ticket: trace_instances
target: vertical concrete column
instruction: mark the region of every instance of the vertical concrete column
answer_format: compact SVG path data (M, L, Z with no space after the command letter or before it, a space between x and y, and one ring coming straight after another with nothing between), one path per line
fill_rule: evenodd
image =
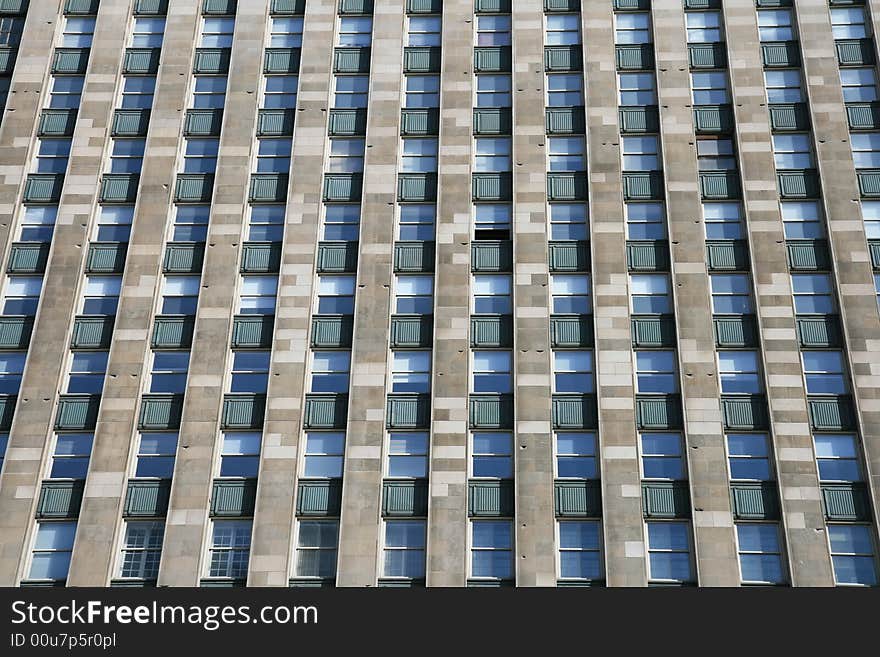
M200 4L196 0L170 4L141 177L110 356L80 516L68 583L83 586L105 586L114 575L112 571L117 545L116 535L126 491L126 482L133 434L139 411L138 401L152 328L154 301L159 280L170 195L173 188L178 144L186 100Z
M582 2L587 133L595 343L599 421L600 468L605 546L606 579L609 586L646 586L646 554L642 514L635 413L632 357L623 206L612 2Z
M327 126L328 91L330 87L335 11L333 3L307 2L304 20L303 52L310 55L301 59L285 230L276 306L275 330L257 494L250 564L249 586L287 586L290 575L293 517L295 512L297 460L301 432L304 382L308 354L315 257L322 197L322 177Z
M764 357L765 382L775 451L777 475L781 490L781 504L793 586L829 586L833 582L804 387L774 165L768 112L765 95L761 49L758 39L756 10L752 0L724 0L724 17L739 159L755 289L756 310Z
M268 0L251 0L238 4L210 221L190 363L179 435L178 451L166 523L164 549L158 579L159 585L198 586L203 539L207 522L218 430L228 362L230 332L236 295L243 218L246 212L251 157L262 68Z
M374 4L370 88L360 235L356 305L351 370L350 395L340 524L338 586L371 586L376 583L378 558L382 480L382 459L385 423L385 387L388 358L390 301L394 231L394 213L399 136L404 10L404 0L377 0Z
M819 169L838 298L850 369L853 399L861 431L876 521L880 522L877 505L880 500L880 368L877 352L880 347L880 320L864 226L860 216L859 194L852 157L846 110L844 106L828 6L825 0L804 0L797 3L797 20L803 51L804 76L809 96Z
M467 578L467 471L470 259L472 115L473 71L473 0L443 0L442 69L440 95L440 116L436 242L434 350L432 380L432 432L429 474L429 510L426 579L427 586L464 586Z
M540 111L544 104L543 38L543 13L540 3L514 3L512 15L513 57L513 123L516 127L513 139L513 213L515 328L514 347L516 426L515 446L516 532L516 581L519 586L554 586L556 581L551 402L549 324L549 280L546 205L546 159L544 114Z
M685 420L688 470L692 506L698 579L702 586L737 586L739 580L719 398L720 392L715 362L715 345L709 286L704 250L699 247L705 238L701 220L702 213L691 101L687 42L682 0L655 0L652 6L658 93L674 298L680 377Z
M0 504L4 510L2 524L2 557L11 559L0 571L10 584L14 583L16 569L13 563L26 550L43 468L41 463L48 455L58 390L63 383L59 379L68 360L71 317L74 312L88 239L88 233L98 190L109 124L111 120L116 82L122 59L125 31L120 29L129 10L128 0L105 0L100 7L65 179L59 205L50 258L43 280L41 302L30 344L39 346L30 350L10 435L10 455L14 459L0 491Z

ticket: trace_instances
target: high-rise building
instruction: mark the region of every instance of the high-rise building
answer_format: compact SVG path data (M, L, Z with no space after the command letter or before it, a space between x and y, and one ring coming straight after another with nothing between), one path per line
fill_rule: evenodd
M877 585L880 476L880 133L875 2L855 0L413 0L0 0L0 245L0 456L0 585L252 586Z

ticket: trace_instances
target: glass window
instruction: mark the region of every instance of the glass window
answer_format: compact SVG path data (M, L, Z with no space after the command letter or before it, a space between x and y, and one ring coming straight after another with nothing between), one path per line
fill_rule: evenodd
M777 169L807 169L814 166L809 136L805 134L772 134L775 165ZM855 148L855 140L852 147Z
M405 173L437 172L437 160L438 140L434 138L409 138L401 140L402 149L401 160L401 171Z
M557 432L554 434L556 451L556 478L577 479L594 479L598 477L597 460L597 445L596 434L592 433Z
M345 351L329 351L321 352L315 351L312 355L311 383L310 392L347 392L349 383L349 373L351 352Z
M53 138L51 139L43 138L38 140L38 147L35 159L34 173L64 173L66 170L71 147L71 139L65 139Z
M777 9L775 10L760 10L757 12L759 35L760 42L789 41L795 40L792 17L792 13L790 9Z
M824 235L821 210L817 201L786 201L780 203L781 215L783 220L784 234L787 239L821 239Z
M511 156L511 139L506 137L480 137L475 139L475 149L474 172L503 172L510 171L512 167Z
M870 526L863 525L829 524L827 527L830 541L832 561L835 579L838 585L855 585L876 586L878 582L874 551L874 545Z
M591 351L565 351L553 351L553 387L555 393L594 393L593 372L593 355Z
M299 520L298 527L295 559L296 563L295 573L297 577L332 578L336 576L336 569L338 534L338 520Z
M49 102L49 108L56 109L74 109L79 107L84 83L84 76L52 76L50 79L51 88ZM152 104L152 88L150 91L150 104L148 107ZM128 76L125 80L134 79L141 79ZM150 78L154 82L154 78Z
M839 70L843 93L844 102L873 102L878 100L876 75L873 68L842 68Z
M162 290L162 302L161 313L176 315L195 315L200 285L200 276L164 276Z
M588 240L588 213L586 204L576 203L550 203L549 206L550 240Z
M275 309L278 279L276 275L264 276L249 275L241 277L241 285L239 293L239 313L249 315L274 315Z
M471 477L478 478L509 479L513 477L513 439L511 433L497 432L476 432L471 435L472 442L471 453Z
M861 200L861 212L867 239L874 240L880 240L880 201L873 201Z
M687 522L647 522L649 579L655 581L668 581L689 582L693 579L690 552L690 530Z
M190 354L190 351L154 351L153 360L150 381L149 393L181 393L185 391Z
M308 478L342 478L345 443L345 434L341 432L306 432L305 437L305 448L303 472L302 476Z
M391 393L427 393L430 389L431 351L394 351L392 354Z
M548 146L549 171L580 172L585 171L586 167L584 138L577 136L572 137L548 137Z
M805 351L801 353L806 383L807 394L846 394L848 390L845 376L842 352L838 351Z
M402 241L430 241L434 239L434 229L436 206L432 204L403 204L398 206L399 211L398 224L398 239Z
M96 21L96 17L87 17L65 16L60 46L66 48L91 48Z
M224 432L222 436L222 442L220 458L219 477L227 477L256 478L258 474L260 449L262 436L261 432Z
M99 211L95 232L95 240L101 242L128 242L134 213L134 206L124 205L101 205Z
M576 14L548 14L546 17L546 45L575 45L580 43L579 28L580 15Z
M624 209L627 225L627 240L665 240L667 237L665 223L665 214L663 202L640 202L638 203L625 203Z
M56 435L49 476L50 479L85 479L87 474L94 436L92 433L65 433Z
M480 108L487 107L511 107L511 75L477 74L476 79L475 91L476 95L475 106Z
M32 553L28 579L35 580L46 580L63 581L67 578L77 525L75 522L44 522L38 523L36 536Z
M478 314L511 314L512 310L511 297L511 277L507 275L478 274L473 276L472 292L473 296L473 313Z
M712 310L714 314L734 314L739 315L752 314L754 310L751 297L751 286L748 274L710 274L710 280L712 300Z
M234 351L231 372L230 392L235 393L245 392L252 393L265 393L267 389L270 360L270 351Z
M369 77L365 75L335 75L334 82L333 107L337 109L350 108L366 108L369 85Z
M512 205L508 203L481 203L473 205L474 219L474 240L505 240L510 239L510 230L512 218Z
M619 45L628 44L642 44L651 42L650 21L649 13L645 12L633 13L614 13L615 39L615 43Z
M113 139L112 142L110 158L110 173L140 173L142 166L146 139Z
M801 86L801 75L799 70L795 69L786 69L782 70L767 70L764 72L765 84L769 104L796 103L804 102L805 98Z
M247 236L248 240L262 242L279 242L283 239L285 212L285 207L281 205L251 205Z
M354 313L355 276L318 276L318 288L317 313L322 314L337 314L350 315Z
M324 204L323 240L330 241L357 241L359 237L360 205L348 204ZM283 205L280 210L283 212Z
M206 241L210 212L210 205L177 205L174 210L174 221L171 241L198 242Z
M547 93L547 98L546 103L548 107L561 107L580 106L584 104L582 75L578 73L554 73L546 75Z
M880 133L854 133L851 133L851 142L854 164L857 169L864 168L875 168L880 167Z
M511 25L511 17L500 15L476 15L476 46L509 46L511 43L511 37L510 33Z
M771 469L769 455L769 440L767 434L757 434L735 433L726 435L729 468L731 480L760 481L771 481Z
M214 520L212 524L212 536L209 551L208 577L245 578L247 573L251 540L251 520Z
M865 13L863 7L848 7L836 8L832 7L830 11L831 15L832 32L834 39L863 39L870 36L866 21Z
M227 84L227 78L224 76L207 76L199 75L194 77L193 99L192 106L198 109L203 108L207 109L212 108L216 109L223 108L225 103L225 96Z
M744 394L756 394L762 392L763 385L759 375L759 367L757 351L718 351L718 359L721 393Z
M365 142L363 138L334 138L330 140L330 151L327 171L334 173L345 172L363 172L364 152Z
M426 531L426 520L386 520L384 524L383 557L383 577L412 579L425 577Z
M675 351L635 351L637 389L637 393L674 393L678 391L678 382L676 373L675 356Z
M134 18L131 39L131 46L135 48L160 48L162 45L166 22L165 17L154 17L138 16Z
M397 275L395 279L395 290L394 313L399 314L409 314L430 315L433 311L433 276L415 275Z
M695 12L689 11L685 13L688 43L713 43L722 41L721 29L720 12L715 11Z
M134 477L142 478L160 478L171 479L173 474L178 440L178 433L140 433L139 438Z
M643 479L678 480L686 479L683 455L682 436L678 433L672 433L640 432L639 438Z
M672 312L671 301L669 297L669 282L667 276L663 274L630 274L630 289L632 309L632 314L666 314Z
M0 468L2 468L3 463L8 446L9 434L7 433L0 433Z
M697 144L698 165L700 171L730 171L737 169L737 164L734 152L733 142L729 139L698 139Z
M559 569L559 579L594 580L602 579L600 521L558 521Z
M256 169L257 173L287 173L290 169L290 161L292 144L292 140L288 138L264 138L258 140L258 145L256 161Z
M206 17L202 16L202 35L199 43L199 47L208 48L232 48L233 36L235 21L235 17Z
M473 359L473 369L472 392L477 393L510 393L512 388L511 365L511 351L473 351L472 355Z
M820 482L855 482L862 481L861 469L859 463L858 452L859 448L856 436L851 434L814 434L813 436Z
M124 109L150 109L152 106L156 80L155 76L124 76L122 86L120 107ZM80 93L82 88L80 83L79 89Z
M32 276L7 276L3 301L3 315L20 315L31 316L35 315L38 306L42 284L42 277Z
M339 18L339 28L337 36L337 46L350 47L365 47L371 45L372 18L360 16L356 17L347 16L343 16Z
M657 105L657 100L655 78L653 73L618 73L619 105L624 106Z
M736 529L739 561L742 582L749 584L780 584L786 581L782 565L782 555L781 551L778 526L774 523L736 523Z
M287 16L272 16L270 19L270 34L269 47L276 48L302 48L303 17Z
M791 277L795 311L798 314L832 314L836 311L832 293L830 274L792 274Z
M476 578L509 579L513 577L513 554L512 527L510 521L484 520L473 520L471 524L471 577Z
M19 44L24 25L24 18L5 16L0 19L0 46L9 47L14 47Z
M125 529L118 576L124 579L138 579L155 580L158 576L164 533L164 521L125 521Z
M219 146L219 139L213 138L185 138L183 172L186 173L213 173L216 169Z
M440 98L439 94L440 86L440 75L407 75L404 79L404 102L403 107L408 108L438 108L440 103Z
M109 352L105 351L98 351L94 352L73 352L66 391L70 394L101 394L103 387Z
M439 47L441 44L441 17L437 16L414 16L410 15L408 19L406 46L422 46Z
M263 77L264 83L263 103L262 107L266 109L292 109L296 107L296 103L298 87L298 77L295 75L267 75Z
M0 394L16 395L20 387L27 354L20 352L0 352Z
M623 159L623 170L628 171L651 171L660 169L659 146L659 139L655 136L625 136L621 138Z
M390 432L388 436L387 465L387 476L391 478L427 478L428 466L428 456L429 434L425 432Z
M589 274L551 274L550 278L551 288L551 312L558 314L589 314L592 310L591 303L590 278Z

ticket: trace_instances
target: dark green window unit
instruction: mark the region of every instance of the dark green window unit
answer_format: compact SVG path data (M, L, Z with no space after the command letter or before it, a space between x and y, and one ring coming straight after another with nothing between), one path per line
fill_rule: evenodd
M225 429L261 429L263 424L266 398L265 394L241 393L243 394L228 394L224 396L221 425Z
M586 172L576 172L570 173L552 172L547 174L546 192L549 201L579 201L586 200L587 196L587 176Z
M489 481L471 480L468 484L468 515L472 517L513 517L515 505L513 480L493 480Z
M784 199L797 198L817 198L820 194L820 186L817 172L814 168L805 170L797 170L777 171L777 181L780 197Z
M35 517L39 519L63 519L78 518L83 495L85 480L46 480L42 482Z
M768 68L786 68L799 67L801 64L799 45L798 41L781 42L765 43L761 44L763 65Z
M271 15L304 15L306 0L272 0L270 11Z
M657 106L623 106L618 109L620 133L652 133L659 132L659 112Z
M72 135L75 127L78 109L45 109L41 112L38 130L38 136L43 137L68 137Z
M246 587L246 578L240 578L236 579L230 578L202 578L199 582L199 587L204 588L242 588Z
M559 12L567 13L572 12L577 12L580 10L581 0L544 0L544 11L548 13Z
M511 0L474 0L474 13L511 13Z
M26 14L29 4L29 0L0 0L0 15L5 16L9 16L22 15Z
M154 75L158 72L161 53L161 48L129 48L125 51L123 67L123 73L128 75L135 74L145 74Z
M569 107L550 107L545 110L545 125L547 134L552 135L585 134L585 110L584 106L571 106Z
M736 431L757 431L769 429L769 418L766 398L762 395L743 395L741 396L722 396L721 400L722 418L725 429Z
M141 402L140 413L138 423L138 428L143 431L160 431L175 430L179 428L182 415L183 403L183 394L156 394L145 394Z
M303 578L289 578L289 587L294 588L335 588L335 578L319 578L305 577Z
M387 396L386 407L386 429L424 429L429 427L431 412L430 394L391 394Z
M512 271L513 260L512 247L512 241L508 240L498 241L477 241L471 242L471 272L507 272Z
M869 240L868 245L870 253L872 266L875 271L880 269L880 240Z
M553 428L562 430L569 429L577 430L596 429L598 425L598 414L597 399L595 394L557 394L552 396L552 420Z
M192 73L197 74L205 74L224 75L228 74L231 54L231 48L196 48Z
M155 349L176 349L187 348L191 346L194 329L195 317L188 315L158 315L155 319L151 342L151 347Z
M186 115L184 125L184 135L200 137L219 136L221 132L223 117L223 108L216 108L214 109L188 109Z
M727 104L720 105L703 105L695 106L693 110L695 130L697 134L725 134L733 131L734 120L731 106Z
M297 74L300 68L301 52L300 48L266 48L264 55L264 67L263 72L268 75L275 74Z
M99 273L120 273L124 271L125 261L127 253L128 243L124 242L92 242L89 245L85 269L86 273L94 274Z
M780 516L780 510L779 499L776 482L770 481L751 483L732 483L730 492L732 510L736 520L778 520Z
M849 130L875 130L880 128L880 103L876 102L866 102L864 103L846 103L846 108Z
M474 201L479 202L508 201L512 200L512 177L510 173L474 173L472 176L472 197Z
M431 241L413 241L409 242L396 242L394 246L394 273L426 273L434 271L435 263L435 243Z
M110 347L115 320L115 316L97 315L80 315L75 318L70 344L70 349L106 349Z
M843 337L838 315L828 315L824 316L796 316L798 337L801 348L826 348L842 346Z
M237 7L237 0L203 0L202 9L202 13L206 15L235 15Z
M295 110L291 109L261 109L258 114L257 131L257 137L269 137L292 136L295 120Z
M670 255L668 242L664 240L655 241L627 241L626 245L627 261L627 266L630 271L668 271L670 267Z
M427 517L428 499L427 479L401 480L387 479L383 481L382 512L383 517Z
M601 505L601 488L599 480L556 480L554 486L555 516L560 517L600 517L602 512Z
M256 499L257 480L253 478L244 478L242 479L215 479L213 482L210 506L210 516L215 517L246 517L253 516Z
M338 13L342 15L358 15L371 14L373 11L373 0L338 0Z
M551 348L570 348L591 347L594 343L593 323L592 315L551 315L550 322Z
M8 76L12 75L17 57L18 49L17 47L2 47L0 50L0 76Z
M738 171L734 170L732 171L716 171L708 172L704 171L699 173L700 183L701 195L704 200L730 200L740 198L741 194L739 175Z
M403 136L418 136L437 135L439 131L439 108L405 108L401 110L401 123L400 134Z
M299 480L296 507L296 515L301 516L338 516L341 508L342 486L342 479L316 479L312 480L303 479Z
M826 519L832 521L868 521L872 518L869 498L866 485L862 481L836 484L821 484L824 514Z
M827 240L786 240L786 246L789 268L795 271L814 271L819 270L826 271L830 269L831 261Z
M865 0L829 0L829 6L862 6L865 4ZM792 0L786 0L790 3Z
M316 315L312 317L311 334L311 348L348 348L352 346L353 323L353 315Z
M661 200L663 197L663 176L661 171L646 171L644 172L623 172L624 200Z
M135 0L133 11L134 16L142 16L153 15L158 16L167 14L168 0Z
M645 518L687 518L691 516L689 490L687 481L659 481L657 482L642 482L642 491L643 510Z
M287 200L288 180L288 174L282 173L255 173L251 175L249 194L249 201L252 203L283 203Z
M485 47L474 47L474 73L509 73L511 70L511 65L512 59L510 46L485 46Z
M759 8L777 8L788 7L792 6L793 0L756 0L755 4ZM835 0L830 0L830 4L834 4Z
M23 201L26 204L57 204L60 200L64 179L64 174L29 174L26 180Z
M66 74L75 75L84 75L87 69L90 51L90 48L56 48L54 53L51 73L57 75L62 75Z
M102 179L100 195L100 202L106 204L133 204L137 197L140 176L136 173L124 173L120 174L103 174Z
M281 242L245 242L242 247L242 258L240 268L240 273L275 273L279 271L281 259Z
M469 399L469 424L471 429L510 429L513 425L513 397L508 394L496 394L494 395L471 395Z
M748 271L750 267L749 253L747 243L742 240L726 240L722 241L706 241L707 257L707 264L710 271Z
M654 68L654 59L653 44L650 43L646 44L638 44L616 45L616 64L618 70L650 70Z
M702 43L698 44L688 44L689 67L693 69L722 69L727 67L727 59L725 45L724 43Z
M13 242L10 247L10 252L7 264L7 273L14 274L36 274L45 272L51 243L47 242Z
M231 341L231 347L235 349L248 348L260 348L265 349L271 347L275 320L275 315L235 315L233 322L233 329Z
M572 72L582 70L582 48L580 44L574 45L563 45L545 46L544 51L544 63L546 72Z
M809 416L812 428L818 431L851 431L856 429L856 416L852 398L847 395L818 397L808 397Z
M16 316L9 315L5 316L0 316L0 349L7 350L15 350L26 349L29 347L34 321L34 316Z
M345 428L347 420L348 394L323 393L321 394L310 394L306 396L306 406L304 414L304 429L340 429Z
M100 0L65 0L63 12L66 15L84 15L93 16L97 14L100 2Z
M404 73L439 73L441 68L441 49L438 47L404 47L404 56L403 69Z
M141 137L146 136L148 129L151 113L150 109L116 109L114 113L113 121L111 131L111 135L115 137Z
M171 479L129 479L127 487L123 516L127 518L136 517L162 517L166 515L170 496Z
M684 0L684 9L687 10L713 9L717 9L721 8L721 0Z
M335 48L334 53L334 73L368 73L370 68L371 49L368 47L352 47L350 48Z
M674 316L632 316L631 323L632 344L634 348L667 347L674 347L676 343L676 329Z
M805 131L810 129L810 120L809 111L806 103L787 103L785 104L772 104L768 106L770 117L770 123L772 131Z
M398 202L431 202L436 200L437 194L437 173L398 173Z
M861 196L865 198L880 198L880 170L859 169L857 172L858 185Z
M17 395L0 395L0 431L8 431L10 430L17 400Z
M548 243L548 263L550 271L554 273L588 271L591 264L590 245L589 241L573 241L552 241Z
M680 396L675 394L673 395L645 396L636 396L636 408L637 424L639 429L648 430L655 429L659 430L674 429L682 429L683 421Z
M157 586L157 581L154 579L137 579L132 578L128 579L111 579L110 583L110 587L117 588L153 588Z
M743 315L741 316L717 316L713 318L714 333L716 346L724 348L749 347L758 347L758 329L755 315Z
M182 274L201 273L203 266L205 243L201 242L169 242L166 246L163 262L163 273Z
M94 429L97 419L101 395L91 395L71 394L59 396L54 428L60 431L89 431Z
M430 347L433 343L433 315L393 315L391 318L390 343L391 348L407 348Z
M357 271L358 253L358 242L346 241L338 242L319 242L317 256L316 269L317 273L351 273Z
M843 66L851 65L856 66L869 66L875 64L875 57L873 40L869 38L864 39L857 39L835 40L835 46L839 64Z
M339 173L337 174L324 174L324 185L323 200L326 202L355 202L360 200L362 188L362 173Z
M364 135L366 131L367 121L367 114L365 108L346 109L331 109L329 115L328 134L332 136L345 136Z
M472 348L511 348L513 344L513 320L512 315L472 315L470 319L470 344Z
M406 7L406 12L412 14L438 14L442 13L442 0L407 0Z
M473 113L473 131L475 135L507 135L511 134L512 126L512 119L511 108L507 107L496 107L494 108L474 108Z
M180 203L209 203L212 199L214 180L213 174L178 174L176 179L175 194L175 202Z

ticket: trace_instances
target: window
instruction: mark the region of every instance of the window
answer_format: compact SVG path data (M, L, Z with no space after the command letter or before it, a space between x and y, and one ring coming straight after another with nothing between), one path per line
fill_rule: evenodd
M172 478L174 468L178 437L178 433L141 433L139 437L134 476L138 478L161 478L168 479Z
M548 137L548 146L549 171L580 172L586 170L584 137Z
M305 437L305 449L304 456L303 477L310 478L342 478L345 441L345 434L341 432L306 432Z
M128 242L134 213L134 206L124 205L120 206L112 205L100 205L95 234L95 240L101 242Z
M66 170L71 147L71 139L44 139L38 140L38 149L35 158L35 163L34 172L39 173L64 173Z
M65 16L64 23L60 46L66 48L91 48L96 21L96 17L83 17Z
M195 315L198 299L200 280L199 276L164 276L162 287L162 300L161 313L175 315Z
M798 314L832 314L836 311L832 293L830 274L792 274L791 277L795 311Z
M383 576L391 578L406 578L413 579L425 577L426 521L422 520L385 520L383 548Z
M510 33L511 25L511 17L498 15L476 15L476 46L509 46L511 43L511 37Z
M407 173L437 172L437 158L438 140L435 138L411 138L409 139L402 139L401 171Z
M644 432L639 434L639 439L641 455L642 478L652 480L682 480L686 479L683 455L682 438L681 434L675 433L650 433Z
M721 27L720 22L720 12L713 11L707 12L685 12L688 43L714 43L722 41Z
M872 102L878 100L876 75L873 68L842 68L839 70L843 93L843 98L845 102Z
M550 46L555 45L575 45L580 43L579 28L580 15L576 14L569 14L553 15L551 14L546 16L546 45Z
M698 166L700 171L728 171L735 170L737 166L732 140L726 139L698 139L697 144Z
M689 525L685 522L647 522L648 550L648 576L651 581L667 581L690 582L693 576L691 567Z
M429 434L425 432L393 432L388 434L387 467L387 476L393 478L423 478L427 476L428 468L428 454Z
M880 167L880 133L851 133L851 142L854 164L857 169L866 168L875 168Z
M512 167L511 156L511 139L504 137L481 137L475 139L475 149L474 172L503 172L510 171Z
M330 151L327 171L334 173L346 172L349 173L363 171L364 153L364 138L335 138L330 140Z
M260 449L262 434L258 432L224 432L222 436L222 444L220 458L219 477L256 478L258 474Z
M553 387L555 393L594 393L593 372L593 355L591 351L566 351L553 351Z
M66 392L70 394L101 394L103 387L109 352L104 351L98 352L73 352Z
M278 280L276 276L242 276L241 281L241 286L239 294L239 313L247 315L274 315Z
M153 102L153 98L156 82L155 76L124 76L122 86L120 105L121 109L151 109ZM78 78L54 78L53 83L53 92L56 85L55 81L63 79L72 82ZM81 93L82 87L81 81L77 93ZM79 97L77 94L77 103L73 106L78 106L78 101Z
M872 240L876 240L880 239L880 201L873 201L861 200L861 212L867 239Z
M333 204L324 206L324 217L322 239L328 241L357 241L359 236L360 205ZM279 226L276 241L280 241L283 233L280 229L284 219L284 206L278 206L277 219ZM272 208L276 206L263 206Z
M199 47L225 48L230 48L232 47L235 18L231 17L202 17L202 33Z
M623 170L628 171L648 171L660 169L659 148L658 138L654 136L625 136L621 138L623 158Z
M318 298L316 310L318 314L337 314L350 315L354 313L355 276L318 276Z
M281 205L251 205L247 236L247 240L262 242L279 242L283 239L285 212L285 207Z
M209 552L209 559L208 576L224 578L245 578L247 574L251 536L251 520L213 520L212 537Z
M19 220L19 240L27 242L51 242L57 215L57 206L32 206L23 206L22 213ZM114 206L102 206L102 209L109 208ZM102 212L99 222L103 216Z
M730 479L736 481L771 481L771 470L769 454L769 437L765 434L757 434L735 433L726 435L726 439Z
M630 274L630 291L633 314L666 314L672 312L671 301L669 295L669 282L665 274Z
M845 379L842 352L838 351L805 351L801 353L806 383L807 394L845 394L847 390L847 384Z
M757 14L759 34L759 41L764 42L790 41L795 39L792 18L792 12L788 9L780 9L778 10L759 10Z
M427 393L430 389L431 351L396 351L392 353L391 393Z
M420 276L400 275L395 277L395 290L394 313L399 314L407 314L430 315L433 311L433 276Z
M422 46L439 47L441 44L441 17L432 17L408 16L407 37L405 46Z
M121 288L122 276L87 276L83 296L82 313L93 315L115 315L117 310L119 296Z
M49 479L74 479L81 480L86 478L93 441L94 434L88 433L76 434L72 433L68 434L56 434L49 475Z
M477 393L510 393L512 388L511 371L511 351L473 351L472 355L473 359L473 371L472 392Z
M479 108L492 107L511 107L511 75L498 75L480 74L476 76L476 97L475 106Z
M150 382L149 393L181 393L185 391L190 354L190 351L155 351L153 355L153 361Z
M32 316L36 314L42 285L42 277L16 276L7 276L3 300L2 315L19 315Z
M618 73L619 101L619 105L624 106L657 105L657 100L655 78L653 73Z
M551 74L547 74L547 98L546 103L548 107L561 107L580 106L584 104L583 89L583 80L581 74L571 73L555 73Z
M473 205L474 215L474 240L505 240L510 239L510 230L512 218L512 204L486 203Z
M678 391L678 382L676 374L675 351L635 351L637 393L674 393Z
M814 165L809 136L805 134L772 134L775 165L777 169L808 169Z
M473 275L472 293L474 300L473 313L478 314L511 314L512 310L511 299L511 277L507 275Z
M559 562L559 579L592 580L601 579L602 575L600 521L557 521L558 530Z
M322 352L315 351L312 355L311 382L310 392L314 393L323 392L347 392L349 384L350 352L346 351Z
M615 39L615 43L619 45L628 44L643 44L651 42L650 23L649 15L646 11L637 13L614 13Z
M472 578L491 579L511 579L513 575L512 527L510 521L500 521L476 520L471 522L471 574Z
M597 447L596 434L590 433L558 432L554 434L556 453L556 477L567 479L594 479L598 477L597 462Z
M135 17L132 31L131 46L135 48L160 48L162 45L166 22L166 18L154 17Z
M0 46L7 47L13 47L19 44L24 25L24 18L15 18L6 16L0 19Z
M874 284L877 298L878 306L880 306L880 274L874 274Z
M752 304L749 275L745 274L709 274L712 299L712 310L714 314L741 315L751 314L755 311Z
M590 281L589 275L583 274L551 274L550 278L551 288L551 312L559 314L589 314L591 310Z
M864 9L860 7L853 7L851 8L830 8L831 18L832 32L834 39L863 39L869 36Z
M768 70L764 72L768 103L772 104L791 103L799 103L804 102L805 98L801 86L801 78L800 71L795 69L788 69L786 70Z
M824 236L821 210L817 201L787 201L780 204L784 230L784 236L788 239L818 239Z
M46 580L63 581L67 578L77 525L77 522L42 522L37 524L37 531L32 553L28 579L35 580Z
M336 574L337 547L338 535L338 520L299 520L298 528L295 559L296 563L295 572L297 577L326 578L333 578Z
M296 103L298 87L298 77L295 75L266 75L264 78L264 90L262 107L266 109L292 109L296 107Z
M398 206L399 211L398 228L398 239L404 241L430 241L434 239L434 226L436 210L436 206L432 204L407 204Z
M404 108L438 108L440 103L440 75L407 75L404 79Z
M742 219L742 206L737 202L704 202L702 205L703 217L705 224L706 236L707 240L735 240L744 238L744 231Z
M210 206L194 205L180 205L175 207L174 222L172 232L172 241L195 242L202 242L206 241L210 210Z
M782 558L778 528L777 524L761 523L736 523L736 530L739 562L742 582L746 584L783 584L786 580L782 566Z
M471 478L509 479L513 477L513 439L511 434L502 432L480 432L471 434Z
M7 433L0 433L0 469L2 469L3 461L4 461L6 452L8 448L9 434Z
M193 101L192 106L197 109L219 109L224 107L227 82L227 78L219 76L206 76L200 75L194 77Z
M190 138L185 139L183 173L213 173L216 169L219 146L219 139L213 138L201 138L197 139Z
M625 203L624 208L627 225L627 240L665 240L667 237L665 223L665 212L663 203L655 202L646 202L642 203Z
M265 393L267 389L270 360L270 351L234 351L231 372L230 393Z
M256 161L256 169L257 173L287 173L290 169L290 163L292 143L292 139L269 139L265 138L258 140L258 147Z
M49 108L56 109L74 109L79 107L84 83L84 76L53 76L51 79L51 88L49 102ZM142 78L126 77L125 80L133 80L150 79L155 84L155 78ZM152 88L150 88L150 103L147 107L151 106L152 102ZM124 86L127 90L128 85Z
M164 521L126 521L120 564L119 577L126 579L138 579L153 580L157 578L159 569L164 533Z
M0 394L17 395L21 384L24 366L27 354L20 352L0 352Z
M763 386L759 374L758 356L756 351L718 351L718 358L721 392L733 394L756 394L762 392Z
M851 434L814 434L813 437L820 482L857 482L863 479L859 463L858 452L859 448L856 436Z
M334 77L334 84L333 107L338 109L349 108L365 108L367 105L367 98L369 86L369 77L364 75L339 75Z
M304 19L301 17L290 17L272 16L271 20L269 47L276 48L302 48L303 23Z
M827 524L830 543L833 569L836 582L840 585L857 585L876 586L878 581L874 553L874 548L870 525L861 525Z
M551 203L549 206L550 240L586 240L588 231L587 224L588 218L587 205L574 203Z
M339 25L337 45L344 47L365 47L371 45L372 18L368 17L344 17L339 17Z

